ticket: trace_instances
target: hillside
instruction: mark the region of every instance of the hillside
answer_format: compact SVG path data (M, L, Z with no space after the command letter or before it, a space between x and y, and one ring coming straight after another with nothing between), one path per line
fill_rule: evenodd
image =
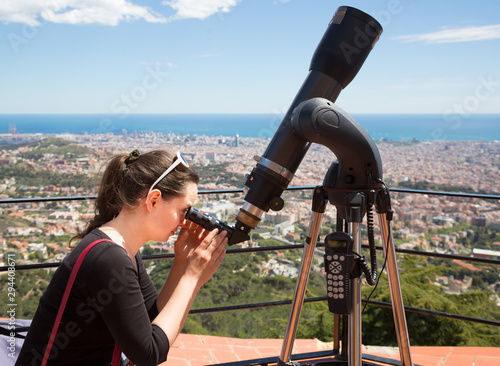
M258 253L228 255L212 279L203 286L193 304L193 309L249 304L286 300L292 300L296 279L281 276L263 277L258 275L263 263L269 259L268 254ZM430 263L427 259L413 259L409 256L404 256L400 275L405 303L417 307L481 318L496 319L500 318L500 311L493 300L491 291L485 289L459 295L444 294L439 288L430 284L428 279L436 274L450 269L443 265L438 266ZM283 338L290 310L290 305L259 309L230 311L190 315L182 331L188 333L247 338ZM494 346L500 344L500 335L496 327L444 318L411 313L407 313L407 318L411 344L416 345ZM392 310L369 305L363 313L363 339L366 344L397 346L393 320ZM297 338L317 338L323 341L332 341L333 315L329 311L326 301L305 303L297 332ZM326 297L325 279L317 272L311 272L308 285L306 297ZM158 262L151 274L156 287L160 289L167 276L171 261ZM371 299L386 302L391 302L386 274L384 274ZM373 288L363 285L363 298L367 298Z

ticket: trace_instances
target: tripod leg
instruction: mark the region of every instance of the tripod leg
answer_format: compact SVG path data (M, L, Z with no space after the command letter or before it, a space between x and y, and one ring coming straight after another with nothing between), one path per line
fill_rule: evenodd
M278 365L286 365L290 360L294 341L305 295L313 259L322 219L323 213L313 212L311 218L308 238L310 238L310 242L305 244L304 250L293 299L281 352Z
M402 366L412 366L410 351L410 345L402 295L398 269L396 261L396 256L394 244L389 222L386 219L386 213L379 213L379 221L382 237L383 247L387 257L387 272L392 304L393 315L396 329L397 338Z
M361 349L362 341L362 322L361 315L362 311L361 296L361 277L350 279L351 283L350 285L351 289L351 305L352 307L348 318L349 326L349 340L348 344L349 352L348 366L362 366L362 353ZM353 236L353 251L357 253L361 253L361 224L357 222L348 222L349 230L349 234Z

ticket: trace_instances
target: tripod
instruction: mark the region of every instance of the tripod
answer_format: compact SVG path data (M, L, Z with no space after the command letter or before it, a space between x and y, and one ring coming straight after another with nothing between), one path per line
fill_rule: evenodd
M322 186L317 186L314 191L310 224L299 273L278 365L292 365L290 359L304 298L318 236L321 225L321 220L329 200L334 202L341 196L345 202L342 206L336 206L344 211L349 235L353 238L352 252L361 253L361 225L365 210L368 196L373 196L374 191L366 192L345 192ZM380 199L377 206L384 250L387 257L387 270L392 301L392 306L402 366L412 366L410 351L410 347L399 278L398 269L396 263L395 250L387 215L391 215L389 194L386 188L379 193ZM363 365L361 349L362 344L361 323L361 279L359 277L350 279L350 308L348 316L348 362L338 358L328 363L328 365L339 365L358 366ZM340 352L337 345L335 351ZM334 344L338 344L338 337ZM336 331L337 338L340 332ZM344 347L341 351L345 354ZM336 321L340 318L336 316Z

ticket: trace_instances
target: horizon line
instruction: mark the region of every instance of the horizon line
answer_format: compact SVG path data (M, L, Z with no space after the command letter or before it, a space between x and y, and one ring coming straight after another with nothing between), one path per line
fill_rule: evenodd
M265 112L187 112L145 112L143 113L128 113L125 117L129 115L270 115L283 116L287 113ZM15 115L90 115L123 116L123 114L117 113L95 112L88 113L74 112L32 112L26 113L0 112L0 116ZM364 115L368 114L389 115L461 115L458 113L424 112L346 112L351 115ZM468 116L479 115L500 115L500 111L496 112L483 112L469 113Z

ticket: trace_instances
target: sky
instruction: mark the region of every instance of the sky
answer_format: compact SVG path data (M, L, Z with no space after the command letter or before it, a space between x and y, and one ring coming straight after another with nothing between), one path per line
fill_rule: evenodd
M350 113L427 113L466 116L477 113L500 113L500 1L361 0L357 1L309 0L156 0L1 0L0 5L0 114L62 113L285 113L307 76L311 57L337 8L344 5L355 7L369 14L379 21L384 31L355 79L342 92L335 103Z

